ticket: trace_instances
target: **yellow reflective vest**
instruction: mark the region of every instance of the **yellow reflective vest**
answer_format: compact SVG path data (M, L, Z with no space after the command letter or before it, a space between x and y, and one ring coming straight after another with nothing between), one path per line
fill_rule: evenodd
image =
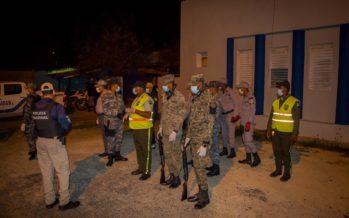
M134 113L129 116L129 125L130 129L148 129L152 127L153 127L153 125L152 118L147 118L143 117L140 115ZM148 94L144 93L144 94L134 100L131 106L133 108L136 110L143 111L145 111L144 107L144 103L147 101L151 100L152 101L151 97Z
M289 132L289 133L293 132L294 126L294 121L292 115L292 108L294 107L295 103L300 101L298 99L292 96L289 96L284 103L283 103L280 108L280 98L274 101L272 105L273 109L272 122L272 129L281 132Z

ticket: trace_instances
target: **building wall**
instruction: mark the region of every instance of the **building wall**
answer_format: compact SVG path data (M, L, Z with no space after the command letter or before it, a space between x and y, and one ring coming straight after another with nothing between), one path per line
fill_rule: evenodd
M265 80L263 114L257 117L257 128L265 129L267 116L269 115L271 104L275 97L276 90L270 86L269 53L270 47L284 46L288 48L289 54L288 76L291 83L292 61L292 30L305 29L304 79L303 96L303 116L301 130L301 135L313 137L321 137L325 139L349 142L349 125L335 125L337 88L338 76L339 29L336 25L349 23L349 14L347 10L349 6L349 1L345 0L274 0L219 0L215 1L207 0L187 0L182 2L181 13L181 29L180 76L177 80L178 86L181 91L188 93L187 86L190 76L194 73L203 73L207 80L216 80L227 75L227 38L234 38L234 73L233 77L234 85L237 80L236 69L236 52L241 49L254 49L255 39L255 34L266 34L265 51ZM311 44L332 43L335 51L334 68L330 83L330 90L320 91L313 91L309 89L309 51ZM196 56L197 52L208 52L208 64L206 68L196 68Z

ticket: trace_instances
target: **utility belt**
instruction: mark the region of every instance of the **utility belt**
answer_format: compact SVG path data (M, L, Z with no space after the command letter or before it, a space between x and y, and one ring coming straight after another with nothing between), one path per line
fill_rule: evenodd
M232 113L234 110L235 109L231 109L231 110L224 112L222 112L222 115L224 115Z

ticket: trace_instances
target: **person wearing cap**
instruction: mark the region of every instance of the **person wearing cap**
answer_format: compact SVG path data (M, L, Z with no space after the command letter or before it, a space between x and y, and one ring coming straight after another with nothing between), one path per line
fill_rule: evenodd
M256 147L253 142L253 138L255 122L256 103L254 95L249 91L249 83L242 81L237 87L239 93L242 97L243 95L242 106L240 123L241 128L243 132L242 138L246 153L246 158L238 161L241 164L247 164L251 166L251 167L255 167L259 165L261 161L257 151Z
M34 104L40 100L40 97L35 93L36 89L36 85L33 83L28 83L26 86L27 97L26 97L24 106L23 111L23 116L21 126L21 131L24 132L29 149L28 156L29 154L29 160L35 160L37 155L37 151L35 142L36 140L36 134L34 130L34 126L32 121L31 119L31 115Z
M221 128L220 121L222 114L222 106L218 100L221 94L220 92L219 94L219 82L217 81L210 81L208 85L210 93L213 97L215 102L216 107L215 112L216 112L215 117L212 134L212 140L210 154L212 162L213 163L211 167L205 168L209 171L207 174L208 177L216 176L220 174L220 165L219 156L218 139L219 133Z
M151 96L154 102L153 109L153 125L154 125L158 117L158 94L157 89L152 82L147 82L145 86L146 86L146 93L150 96ZM155 135L154 131L153 130L152 139L152 148L155 149L156 147L155 142L156 144Z
M102 99L103 95L105 94L107 90L106 89L107 82L106 81L101 79L95 85L96 92L99 93L99 96L96 103L95 109L97 116L96 124L98 125L101 131L102 135L103 142L104 148L104 152L103 152L98 156L103 157L108 156L107 145L107 138L105 134L104 121L103 122L104 115Z
M152 120L153 112L153 100L145 91L145 84L141 81L137 81L133 86L132 93L137 96L132 103L131 107L126 109L126 114L123 119L129 119L129 126L133 131L134 144L136 149L137 157L138 168L130 173L133 175L137 175L141 174L139 180L146 180L150 178L151 168L151 137L153 129L153 124Z
M120 150L122 141L123 127L122 116L123 118L124 104L121 98L116 95L117 88L121 88L115 77L108 80L106 89L101 97L102 104L103 110L103 121L104 133L106 137L107 145L107 149L108 159L107 166L112 166L115 158L115 161L127 161L127 158L121 157Z
M221 123L222 132L223 140L223 145L228 144L230 149L230 153L228 156L228 152L227 147L223 147L223 151L220 154L220 156L227 155L228 158L232 158L236 157L235 146L235 130L237 121L240 119L237 99L237 95L235 94L233 89L228 86L225 78L219 79L221 91L224 93L221 95L219 100L223 108L222 115L222 120L226 120L222 122Z
M300 110L300 101L296 98L290 95L290 83L286 80L280 83L277 83L277 94L278 98L273 102L268 122L267 129L267 138L272 140L273 150L275 158L275 162L276 170L269 175L272 177L276 177L282 175L280 180L286 182L291 178L291 171L292 167L290 150L292 145L296 142L299 132ZM281 167L284 166L284 169Z
M206 171L206 167L211 166L211 160L208 152L210 149L210 142L211 142L213 126L216 112L216 106L213 97L205 86L203 74L192 75L189 85L192 95L188 103L185 118L187 121L188 125L185 142L182 147L190 146L191 154L193 162L193 165L199 189L198 193L188 198L188 202L196 202L194 209L202 209L210 202L208 192L208 187Z
M180 145L181 133L181 129L185 112L185 106L186 104L184 95L176 89L176 85L174 79L174 74L168 74L160 78L161 83L163 92L163 103L160 124L159 129L157 135L158 138L162 137L163 146L164 150L165 160L167 164L170 175L163 185L169 185L169 188L177 188L181 183L179 175L181 170L181 149Z
M45 197L46 208L50 209L59 203L59 209L62 211L75 208L80 205L80 201L70 201L69 184L69 177L70 173L68 156L65 144L65 136L70 128L71 124L70 120L66 114L64 107L53 100L55 94L53 85L47 82L41 85L42 99L35 104L32 113L32 118L36 132L38 137L36 142L37 148L38 163L42 173ZM59 198L57 198L54 190L54 186L53 182L54 178L54 173L55 171L59 181Z

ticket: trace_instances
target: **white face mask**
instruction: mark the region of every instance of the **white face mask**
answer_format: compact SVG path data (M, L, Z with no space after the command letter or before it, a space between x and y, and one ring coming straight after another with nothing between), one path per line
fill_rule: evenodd
M101 93L101 89L98 87L97 86L96 91L97 93Z
M238 89L239 94L241 95L245 94L244 93L242 89Z
M132 91L133 94L136 95L137 95L137 93L136 88L133 88Z
M114 91L117 93L119 93L121 89L120 87L116 87L118 88Z
M191 86L191 92L196 95L200 92L199 91L198 86Z
M280 97L283 96L283 90L282 89L278 89L277 91L277 95Z
M163 91L165 92L169 92L169 90L168 86L162 86Z
M146 88L146 93L150 94L151 92L152 91L148 88Z

